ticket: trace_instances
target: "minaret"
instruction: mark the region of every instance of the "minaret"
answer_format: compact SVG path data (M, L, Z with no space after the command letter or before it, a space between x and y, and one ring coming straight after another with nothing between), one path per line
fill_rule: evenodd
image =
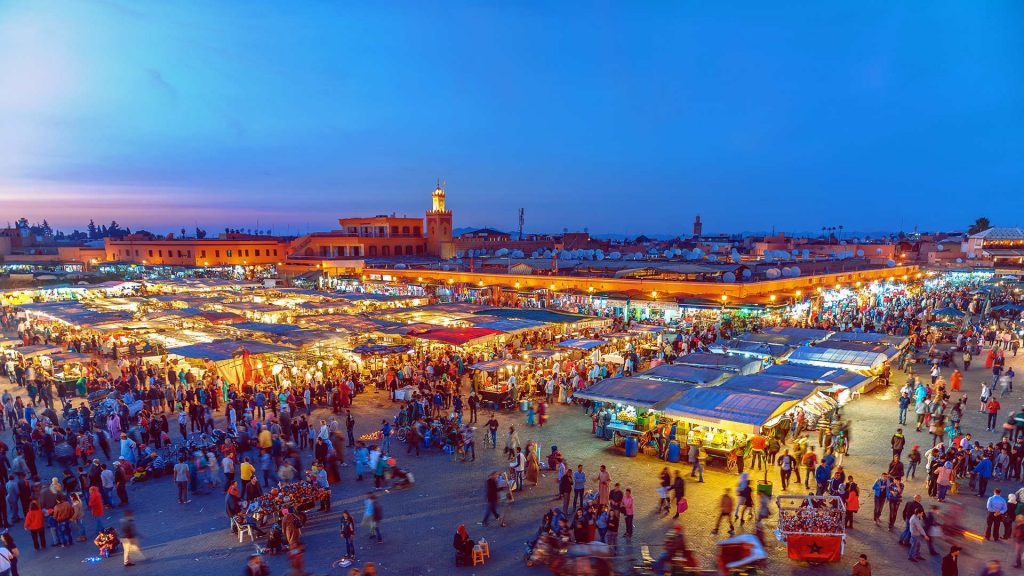
M426 246L426 254L446 259L452 258L454 252L454 246L452 240L452 213L445 206L445 192L442 181L438 181L437 186L432 194L432 209L426 212L426 229L427 233Z
M702 234L702 224L701 219L699 213L695 218L693 225L693 236L698 239Z

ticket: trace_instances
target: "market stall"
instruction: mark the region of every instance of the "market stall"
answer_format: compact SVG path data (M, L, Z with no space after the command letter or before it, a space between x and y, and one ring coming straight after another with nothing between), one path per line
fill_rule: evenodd
M740 374L752 374L760 371L762 365L761 360L743 356L698 352L694 352L676 358L674 363L703 368L709 368L722 370Z
M846 508L843 499L837 496L779 496L776 501L779 515L779 521L776 533L779 539L786 542L789 559L809 562L813 564L825 562L837 562L841 560L845 547L845 520Z
M474 383L477 394L485 405L497 409L510 409L514 407L515 401L511 394L509 379L515 373L530 366L528 362L512 359L497 359L471 365L469 368L475 371L474 378Z

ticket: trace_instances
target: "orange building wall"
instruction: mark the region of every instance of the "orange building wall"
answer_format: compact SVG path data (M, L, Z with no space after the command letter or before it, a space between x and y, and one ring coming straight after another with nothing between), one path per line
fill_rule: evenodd
M109 262L128 262L142 264L155 265L208 266L276 264L287 256L287 244L275 239L261 240L222 240L218 239L202 240L113 240L107 239L105 243L105 259Z

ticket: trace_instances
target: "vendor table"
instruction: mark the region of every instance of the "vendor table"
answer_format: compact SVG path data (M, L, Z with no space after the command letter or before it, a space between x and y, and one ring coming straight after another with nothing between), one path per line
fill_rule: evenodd
M487 402L496 404L503 409L509 409L513 407L513 403L509 392L502 392L495 390L479 390L478 394L483 402Z
M414 392L416 391L416 388L412 386L407 386L396 390L395 395L396 399L400 401L405 401L412 400Z
M613 433L613 445L618 445L624 443L625 437L632 436L640 436L643 432L634 428L621 423L610 423L604 429Z

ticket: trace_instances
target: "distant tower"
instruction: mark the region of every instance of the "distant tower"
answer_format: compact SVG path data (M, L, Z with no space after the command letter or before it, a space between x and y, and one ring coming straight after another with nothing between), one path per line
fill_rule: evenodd
M699 213L695 218L693 225L693 237L700 237L702 234L702 224L701 219Z
M442 183L439 179L436 189L432 192L432 209L426 212L426 227L427 235L426 248L427 254L445 259L453 258L454 252L454 245L452 241L452 213L445 206L445 191Z

